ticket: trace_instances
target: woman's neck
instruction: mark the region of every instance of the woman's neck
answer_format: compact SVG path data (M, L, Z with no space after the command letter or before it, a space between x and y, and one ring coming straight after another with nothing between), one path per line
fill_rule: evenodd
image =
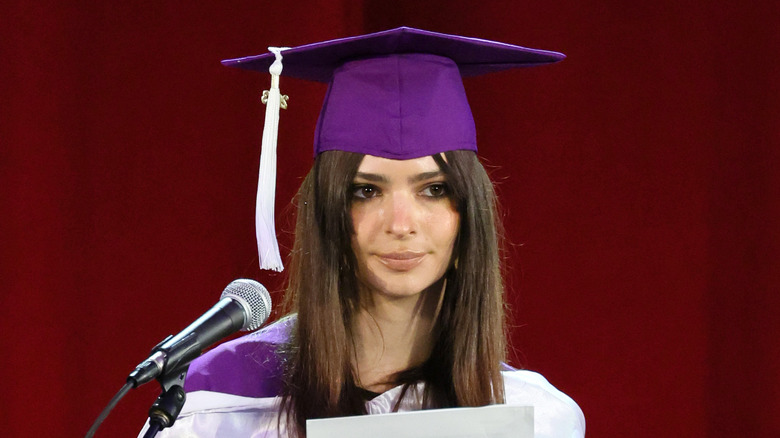
M363 300L366 304L359 310L353 325L353 333L355 337L356 357L355 371L358 385L371 391L382 392L395 386L393 379L396 373L422 364L429 358L434 341L434 330L440 308L444 287L444 281L439 281L422 293L409 297L389 297L374 294L371 298Z

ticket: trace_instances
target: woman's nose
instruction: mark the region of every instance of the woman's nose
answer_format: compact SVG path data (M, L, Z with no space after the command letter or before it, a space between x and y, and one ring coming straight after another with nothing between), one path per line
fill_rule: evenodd
M414 195L405 193L396 193L391 196L389 213L387 217L387 225L386 232L401 237L413 234L417 232L418 207L415 202Z

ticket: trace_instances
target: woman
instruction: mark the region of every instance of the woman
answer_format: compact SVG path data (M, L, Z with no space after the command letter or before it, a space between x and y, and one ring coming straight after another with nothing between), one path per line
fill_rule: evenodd
M559 61L563 55L487 41L403 28L385 32L295 48L284 52L285 74L330 83L317 127L314 164L297 195L298 214L287 299L293 315L267 328L214 349L192 364L186 387L190 397L183 414L165 436L266 435L305 437L308 419L434 408L480 406L502 403L533 406L536 437L584 436L584 419L576 404L537 374L505 367L504 309L493 186L477 158L474 125L460 76ZM227 62L245 68L259 70L267 68L274 56L267 54Z

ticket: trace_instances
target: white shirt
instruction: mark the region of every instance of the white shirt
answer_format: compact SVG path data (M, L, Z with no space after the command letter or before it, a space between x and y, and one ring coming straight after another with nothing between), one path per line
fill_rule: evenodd
M188 438L237 437L266 438L287 437L285 419L278 420L279 397L254 398L207 391L196 391L187 394L187 401L180 416L172 427L157 434L161 438ZM554 387L540 374L523 370L502 372L504 380L506 403L510 405L534 407L534 437L539 438L583 438L585 433L585 421L582 411L572 399ZM400 385L385 392L367 402L367 412L371 414L390 413L395 405L402 390ZM399 412L416 410L420 408L422 389L424 384L420 383L407 391L399 406Z

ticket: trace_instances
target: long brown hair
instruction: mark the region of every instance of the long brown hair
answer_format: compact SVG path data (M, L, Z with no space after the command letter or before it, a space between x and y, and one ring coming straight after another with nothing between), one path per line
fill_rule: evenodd
M296 196L297 210L296 236L290 263L290 278L286 298L287 309L297 313L297 323L285 352L286 370L281 411L287 414L287 425L291 435L304 436L306 419L365 414L365 400L355 383L352 362L355 355L351 326L359 306L355 259L351 246L352 227L350 211L352 182L362 159L362 154L329 150L319 155ZM499 259L498 224L493 186L473 151L450 151L433 157L446 176L451 198L460 215L460 227L453 255L453 267L445 274L446 286L436 331L437 336L430 358L422 366L394 375L396 383L410 384L420 380L426 383L422 406L430 408L484 405L503 402L504 397L500 366L506 355L503 290Z

